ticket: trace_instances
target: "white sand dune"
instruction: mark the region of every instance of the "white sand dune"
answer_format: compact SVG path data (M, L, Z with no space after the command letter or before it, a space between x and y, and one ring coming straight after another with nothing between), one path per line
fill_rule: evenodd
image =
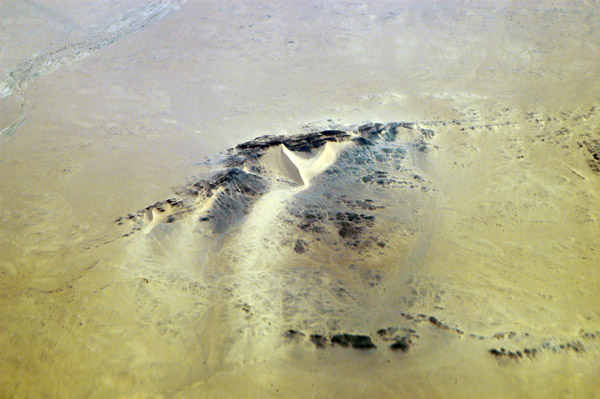
M335 160L340 149L340 145L329 142L313 153L306 155L291 151L283 144L267 153L262 159L262 163L265 168L290 180L302 186L308 186L312 178L317 176L331 166Z

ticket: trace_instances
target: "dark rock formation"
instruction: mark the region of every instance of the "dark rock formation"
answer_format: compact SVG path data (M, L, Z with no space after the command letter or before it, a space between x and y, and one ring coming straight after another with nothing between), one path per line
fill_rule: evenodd
M294 251L300 254L302 254L306 252L308 248L308 244L305 240L299 239L297 239L295 244L294 247Z
M408 351L410 346L410 342L408 339L404 338L399 338L401 339L395 340L397 341L390 345L390 349L393 351L397 351L406 352Z
M355 349L375 349L378 347L372 342L371 337L364 335L343 334L339 334L331 337L331 343L335 345L339 345L345 347L350 346Z
M317 181L326 187L343 182L350 184L354 181L387 189L404 189L417 188L426 191L430 190L425 179L417 173L412 173L405 161L409 155L407 148L411 146L428 146L428 141L434 134L432 130L419 128L413 123L405 122L395 123L370 123L348 131L338 130L328 130L290 136L262 136L238 145L226 152L222 170L210 177L176 189L177 198L160 201L126 217L117 218L116 223L122 225L127 221L133 224L132 229L122 236L128 236L135 232L143 229L144 225L152 221L156 212L165 214L159 223L173 223L201 207L205 200L212 199L212 205L199 216L199 222L208 224L216 234L223 233L240 222L258 198L265 194L274 183L286 180L268 175L259 161L268 149L282 145L292 152L309 153L329 142L347 142L352 141L353 145L344 150L336 163L323 173L324 178ZM385 246L385 241L375 236L364 236L369 228L373 227L374 215L365 212L376 212L386 207L370 199L350 198L341 195L335 202L340 208L320 209L321 205L317 203L313 208L308 204L295 215L299 219L297 224L305 233L322 234L329 230L328 224L333 223L339 236L346 245L359 250L376 242L380 247ZM309 241L300 237L293 249L300 253L306 251ZM411 133L405 139L415 141L406 145L396 142L401 129Z
M284 333L285 337L290 338L304 337L306 335L301 332L297 330L291 329L289 329Z
M328 341L329 340L325 337L321 335L317 334L311 334L310 337L310 341L315 344L316 347L319 348L324 348Z
M271 136L269 135L261 136L247 142L239 144L234 148L228 151L229 156L226 162L226 166L231 167L240 167L261 158L268 149L284 144L290 151L308 153L315 149L319 148L328 142L341 142L350 140L350 135L346 132L338 130L327 130L325 131L289 136Z
M588 164L591 170L595 172L600 174L600 140L596 139L590 139L578 144L580 147L584 147L588 152L590 156L590 159L588 159Z

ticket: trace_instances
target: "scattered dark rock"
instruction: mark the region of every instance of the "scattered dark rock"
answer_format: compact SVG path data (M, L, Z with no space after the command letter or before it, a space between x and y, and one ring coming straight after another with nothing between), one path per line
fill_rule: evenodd
M577 353L586 351L586 349L583 343L579 341L574 341L566 344L566 349L569 349Z
M247 172L239 168L232 168L217 174L210 180L201 180L193 184L193 186L197 192L203 194L207 197L212 196L215 190L221 188L229 194L237 193L248 196L256 196L264 193L268 187L268 183L266 179L258 175Z
M376 349L377 347L372 341L370 337L365 335L339 334L331 337L331 343L335 345L339 345L345 347L350 346L356 349Z
M342 202L351 209L360 209L373 211L385 208L383 205L376 205L374 201L370 199L360 200L348 200L342 197L341 202Z
M362 213L348 212L337 212L335 213L309 208L300 213L290 207L289 212L299 220L295 223L302 231L313 234L325 234L330 230L327 225L331 223L336 227L339 237L343 238L345 245L361 249L377 238L369 236L369 240L359 240L364 233L366 228L374 225L375 216ZM301 242L300 244L296 243L296 250L302 251L307 249L307 242ZM360 206L370 206L376 209L378 208L368 202L359 202ZM343 204L343 200L339 200L339 204ZM355 202L347 201L356 206Z
M540 347L526 348L519 350L508 350L504 348L497 349L495 348L489 350L489 353L497 357L505 357L513 359L519 359L525 357L532 359L534 358L543 351L550 351L556 353L563 353L571 351L579 354L586 351L584 344L580 341L574 341L558 344L554 344L550 341L546 341Z
M390 337L394 335L398 330L398 328L396 327L386 327L388 328L381 329L377 331L378 336L382 337L384 340L388 337ZM413 332L415 331L411 330L409 330Z
M397 341L390 345L390 350L395 351L407 352L408 351L410 346L410 342L408 339L404 338L399 338L401 339L395 340Z
M362 226L357 226L352 224L348 222L343 222L339 223L340 227L339 232L338 230L339 235L343 238L355 238L359 237L363 230Z
M599 332L595 333L589 332L581 331L581 334L583 338L588 339L595 339L599 336Z
M299 239L297 239L295 244L294 247L294 251L300 254L302 254L306 252L308 248L308 244L305 240Z
M421 128L417 130L421 133L421 135L424 137L430 139L434 137L435 136L435 132L434 131L430 129Z
M334 335L329 338L320 334L309 334L309 340L318 348L325 348L326 345L331 344L335 346L347 347L351 347L358 350L376 349L377 347L373 342L370 336L366 335L359 335L349 334L338 334ZM284 332L284 336L287 338L293 339L306 336L300 331L293 329L289 329Z
M490 349L488 352L497 357L507 357L513 359L519 359L523 357L524 353L524 352L517 350L519 351L513 351L507 350L503 348L498 349ZM525 350L528 357L532 357L535 355L530 355L531 351ZM535 350L537 354L537 350L533 349L534 352Z
M382 132L385 130L386 125L385 125L381 123L369 123L359 127L357 130L360 133L362 137L373 138L377 136Z
M438 319L433 316L432 316L428 318L429 322L439 328L443 328L445 327Z
M284 334L285 337L289 338L293 338L304 337L305 335L305 334L297 330L292 329L288 329Z
M600 140L595 139L595 140L584 141L578 145L581 147L585 147L591 156L591 159L588 160L588 164L591 170L596 173L600 173Z
M373 224L374 216L370 215L358 214L351 212L338 212L335 216L335 222L338 227L338 233L342 238L351 239L357 239L363 232L365 227L371 227Z
M357 137L352 139L352 141L358 145L363 146L370 146L375 144L374 142L370 140L363 137Z
M535 357L539 351L537 348L527 348L523 350L523 353L527 356L531 358Z
M309 338L310 338L310 341L314 343L317 348L324 348L328 341L327 338L321 335L317 334L311 334Z
M512 339L516 337L517 335L517 333L513 331L509 332L501 332L494 334L493 338L498 339Z
M388 333L389 332L388 329L381 329L377 331L377 334L380 336L386 336Z
M495 349L490 349L489 351L492 355L497 356L503 356L503 353L501 351L494 348Z
M377 185L383 187L394 187L405 186L409 187L411 185L407 182L389 176L389 172L385 171L374 171L374 172L367 174L361 178L362 182L369 184Z
M298 223L298 227L305 232L309 232L321 234L325 231L322 225L321 225L326 216L325 214L319 211L307 209L301 214L295 216L300 220Z
M418 144L414 147L420 152L427 152L429 149L427 145L425 144Z
M261 156L269 148L278 146L282 144L292 151L309 152L322 146L328 142L339 142L348 140L351 136L347 133L339 130L326 130L326 131L304 134L293 136L262 136L247 142L239 144L236 148L238 154L246 155Z

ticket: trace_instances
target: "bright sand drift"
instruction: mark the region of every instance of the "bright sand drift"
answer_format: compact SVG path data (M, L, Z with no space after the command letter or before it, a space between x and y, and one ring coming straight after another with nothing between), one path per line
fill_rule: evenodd
M19 72L3 79L0 150L0 397L238 398L271 397L314 398L595 397L600 360L599 261L600 208L597 7L593 4L383 4L205 4L161 1L90 9L78 3L44 7L28 2L2 11L22 16L5 22L12 46L3 46L2 70ZM48 42L38 49L21 33L33 18ZM362 125L367 119L384 123Z
M305 156L290 151L283 143L264 157L264 167L302 186L308 186L311 179L326 170L335 161L337 153L340 149L334 148L334 144L328 143L321 148L317 149L316 153Z

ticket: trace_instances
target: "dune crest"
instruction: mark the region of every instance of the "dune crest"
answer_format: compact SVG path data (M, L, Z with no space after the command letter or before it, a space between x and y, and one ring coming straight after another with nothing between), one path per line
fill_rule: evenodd
M309 155L305 156L298 152L288 149L285 144L281 144L264 155L262 162L266 169L284 177L302 186L309 187L311 179L320 174L334 163L341 149L341 144L329 142L322 146L308 153Z

